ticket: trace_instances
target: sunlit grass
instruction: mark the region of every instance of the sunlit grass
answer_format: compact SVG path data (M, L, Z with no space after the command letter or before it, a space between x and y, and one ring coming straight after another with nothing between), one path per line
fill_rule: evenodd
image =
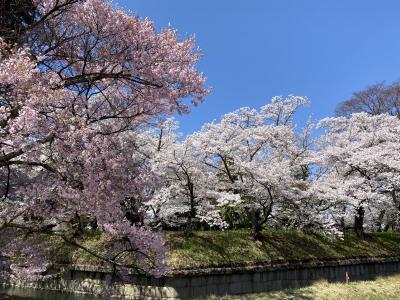
M353 282L349 284L321 282L308 287L297 289L290 289L282 291L256 294L250 294L238 296L230 296L218 297L212 296L205 299L210 300L222 299L229 300L239 299L254 300L268 299L281 300L296 299L303 300L310 300L314 299L323 300L396 300L400 299L400 275L395 276L378 278L376 281L367 281Z

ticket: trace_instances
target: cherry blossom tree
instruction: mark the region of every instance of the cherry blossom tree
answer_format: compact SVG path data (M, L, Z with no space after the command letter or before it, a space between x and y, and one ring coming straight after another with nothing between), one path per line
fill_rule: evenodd
M149 199L154 199L154 194L160 191L162 187L162 180L154 171L154 160L156 156L161 157L163 152L174 146L181 134L177 131L178 123L174 118L168 118L166 119L158 119L155 123L147 124L139 132L125 133L124 141L129 143L124 148L131 149L134 153L136 158L140 163L143 173L147 173L147 182L146 189L143 189L141 185L137 185L137 191L135 195L126 199L123 204L125 213L129 221L133 223L137 222L148 225L154 228L159 228L161 224L156 220L161 220L158 216L157 211L161 209L160 205L152 206ZM148 210L152 210L149 215Z
M129 267L155 275L164 274L164 244L162 236L136 223L127 222L122 203L129 198L145 199L154 185L154 177L141 153L137 152L135 147L146 124L157 122L158 118L175 112L184 113L189 112L189 107L182 99L187 99L195 105L201 102L208 90L204 88L205 78L195 68L200 55L193 38L181 42L173 29L166 29L156 32L151 21L133 16L101 0L35 0L28 13L30 22L17 18L2 28L0 40L0 157L1 194L0 230L12 229L20 233L56 235L66 243L82 249L116 267ZM98 226L116 246L108 257L86 248L78 242L83 216L93 217ZM39 258L41 245L32 245L32 251L21 251L30 245L10 240L9 247L2 252L12 260L20 254L13 268L20 274L36 274L43 271L43 260L38 260L37 266L15 266L22 256L31 258L35 252ZM0 14L7 14L10 10L3 10Z
M320 138L320 147L321 165L324 170L320 183L324 194L341 210L344 215L349 214L354 216L354 227L359 236L363 236L363 230L366 214L371 213L381 226L383 215L393 209L399 214L399 167L400 122L397 117L385 114L371 115L365 113L352 114L349 118L341 117L323 119L318 126L327 131Z
M303 193L302 186L307 185L305 173L307 172L308 157L310 153L309 145L304 138L302 144L292 122L295 111L300 107L308 103L306 98L291 95L287 98L279 97L274 97L271 103L262 107L259 111L245 107L223 116L221 122L206 124L196 136L196 146L203 154L203 163L213 170L215 174L214 179L219 183L215 185L215 193L220 195L219 202L242 207L251 221L253 234L257 239L263 225L271 219L280 222L285 213L288 217L288 208L294 209L297 205L295 200L300 201Z
M159 152L152 161L153 170L162 178L163 184L163 188L156 194L151 202L151 206L154 211L156 206L160 212L162 210L165 219L179 223L184 226L186 235L190 235L196 223L202 222L212 226L224 227L225 223L221 219L219 213L219 208L211 192L212 179L206 166L202 161L202 155L194 145L194 141L197 135L191 135L183 141L178 141L168 148Z

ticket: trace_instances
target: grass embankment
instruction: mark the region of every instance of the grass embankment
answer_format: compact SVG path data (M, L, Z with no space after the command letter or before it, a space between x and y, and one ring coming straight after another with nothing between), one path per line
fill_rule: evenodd
M252 265L258 265L273 262L282 262L339 259L350 258L381 257L400 256L400 233L369 233L365 240L360 240L352 233L346 233L343 240L331 236L312 234L306 234L293 230L263 230L263 238L260 242L253 240L248 230L228 230L226 231L202 231L194 232L192 236L188 238L181 232L165 232L168 248L168 264L173 269L193 269L215 267L224 267ZM51 251L52 255L56 255L62 263L72 263L84 265L97 265L101 263L88 253L82 250L62 247ZM90 234L82 242L86 247L98 251L104 248L105 242L100 234Z
M346 258L381 257L400 256L400 234L391 232L383 233L369 233L365 240L360 240L352 233L346 233L343 240L330 236L305 234L294 230L269 230L263 232L263 239L259 241L252 240L248 230L212 231L195 232L191 238L185 238L183 234L176 232L170 232L166 233L169 249L169 265L175 269L186 269L214 267L254 265L272 262L279 262L313 260L328 260Z
M324 300L396 300L400 299L400 276L394 276L390 277L380 278L374 281L369 281L353 282L349 284L337 283L332 283L322 282L305 288L285 290L276 292L271 292L255 294L239 295L241 296L209 297L205 299L209 300L214 300L218 299L227 300L234 300L238 299L245 300L287 300L291 299L302 300L309 300L313 299Z

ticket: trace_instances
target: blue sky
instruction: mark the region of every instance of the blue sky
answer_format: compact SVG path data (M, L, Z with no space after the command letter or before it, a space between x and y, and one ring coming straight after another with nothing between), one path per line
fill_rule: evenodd
M170 23L183 39L195 33L198 45L205 56L197 66L208 78L207 85L213 89L201 106L193 108L192 113L178 118L183 132L188 133L200 129L203 123L217 119L223 114L243 106L258 108L268 102L272 96L291 94L308 96L312 103L310 107L301 111L297 121L302 124L310 114L314 120L333 115L336 106L342 101L349 98L352 93L380 81L391 82L400 78L400 1L394 0L214 0L117 0L116 3L142 17L150 17L157 27L166 27Z

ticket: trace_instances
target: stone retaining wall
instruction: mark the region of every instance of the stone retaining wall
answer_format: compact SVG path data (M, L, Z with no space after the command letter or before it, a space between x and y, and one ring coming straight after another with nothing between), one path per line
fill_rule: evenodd
M400 257L395 258L367 259L359 259L317 262L303 262L279 264L273 264L261 266L237 268L204 269L200 270L182 270L173 272L169 275L159 279L141 276L131 276L128 283L114 282L109 290L115 296L125 297L129 299L182 299L210 295L240 294L261 292L306 286L321 280L327 280L331 282L344 282L346 271L350 277L350 281L375 279L376 277L396 274L400 274ZM100 294L104 291L106 278L108 274L106 270L102 270L86 267L75 266L72 268L66 269L63 274L49 280L38 282L23 282L14 278L7 278L6 284L21 287L85 293Z

